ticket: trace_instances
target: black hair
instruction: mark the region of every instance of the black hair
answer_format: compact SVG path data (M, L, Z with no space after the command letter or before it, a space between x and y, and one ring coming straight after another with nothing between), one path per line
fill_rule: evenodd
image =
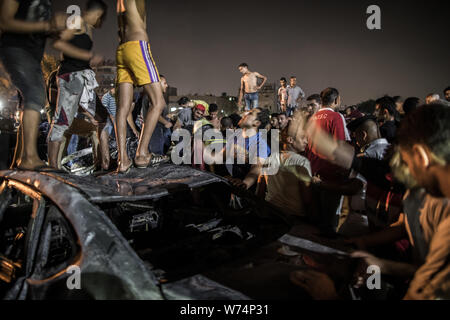
M396 105L394 99L388 96L385 96L376 100L376 105L378 105L380 106L380 110L387 110L391 116L395 116L396 112Z
M403 109L406 115L407 115L416 110L420 103L420 99L416 97L410 97L406 99L403 104Z
M337 89L333 88L328 88L324 90L323 90L320 95L323 107L324 106L329 106L333 104L335 100L339 97L339 93Z
M401 102L401 96L393 96L392 99L393 99L395 103Z
M232 117L223 117L220 122L222 127L231 128L234 126L233 121L231 118Z
M258 129L263 129L268 125L270 121L270 117L269 116L270 114L268 109L263 109L257 108L261 111L258 113L257 114L257 120L260 121L260 125Z
M247 67L248 69L248 64L246 63L241 63L238 67L238 68L241 67Z
M178 100L178 104L181 106L186 104L191 100L187 97L183 97Z
M287 82L286 78L284 77L283 77L279 79L281 80L279 81L283 81Z
M314 95L310 95L307 99L307 101L310 100L314 100L318 103L321 104L322 101L320 95L318 94L312 94Z
M89 0L86 5L86 10L88 11L100 9L104 12L103 14L105 15L107 11L108 7L104 1L102 0Z
M450 86L446 88L445 88L443 92L445 96L445 94L448 90L449 92L450 90Z
M272 115L271 113L271 118L278 117L279 114L277 113L273 113Z
M298 77L295 76L291 76L290 79L294 79L295 78L296 79Z
M286 112L282 112L278 114L277 117L281 116L282 115L283 115L287 118L288 117Z
M233 123L233 125L236 129L237 128L240 121L241 121L242 117L236 113L231 114L229 117L232 121Z
M428 105L423 105L410 114L402 121L399 129L397 132L397 140L401 148L410 148L415 144L424 144L436 155L444 159L446 163L450 163L450 126L448 125L450 122L450 109L447 105L440 103L432 103Z
M219 108L217 104L212 103L212 104L209 105L209 113L218 111Z

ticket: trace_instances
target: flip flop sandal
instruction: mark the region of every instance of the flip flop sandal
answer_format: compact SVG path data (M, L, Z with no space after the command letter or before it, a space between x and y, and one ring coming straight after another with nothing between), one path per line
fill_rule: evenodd
M129 173L134 166L132 161L130 165L125 171L119 171L119 169L117 169L116 173L119 174L123 174L125 175Z
M162 155L153 155L151 159L150 164L152 166L154 166L166 163L170 161L170 158L168 156Z
M160 164L166 163L170 161L170 158L167 156L162 155L158 155L151 153L152 156L148 164L144 165L136 165L136 168L143 169L159 165Z

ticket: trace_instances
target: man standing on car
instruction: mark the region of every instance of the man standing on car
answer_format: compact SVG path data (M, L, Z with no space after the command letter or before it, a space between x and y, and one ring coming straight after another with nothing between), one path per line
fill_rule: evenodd
M239 106L242 105L242 100L245 99L245 110L251 110L258 107L259 95L258 91L263 87L268 78L262 75L257 72L253 72L248 69L248 65L245 63L243 63L238 66L239 71L244 75L241 78L240 93L238 103ZM258 78L264 80L258 87Z
M300 102L304 97L305 99L305 94L303 90L297 85L297 80L296 76L291 76L290 79L290 83L287 87L287 114L290 118L293 115L294 111L298 108Z
M11 166L26 170L44 170L49 169L39 157L37 150L38 129L41 118L40 112L45 105L45 88L41 65L47 37L50 33L64 30L66 25L66 16L57 14L50 20L52 0L2 0L0 4L0 28L3 32L0 38L0 58L13 83L19 90L23 98L24 110L18 135L16 150L16 158Z
M117 78L119 93L119 102L116 119L116 136L118 144L119 158L118 173L127 173L134 163L128 158L126 147L127 117L132 107L133 97L133 85L142 86L150 98L153 107L146 117L139 141L134 164L139 168L145 168L157 162L157 158L153 159L148 149L151 138L161 114L166 105L163 94L159 73L151 53L149 39L147 31L146 6L145 0L117 0L117 6L120 42L117 52Z

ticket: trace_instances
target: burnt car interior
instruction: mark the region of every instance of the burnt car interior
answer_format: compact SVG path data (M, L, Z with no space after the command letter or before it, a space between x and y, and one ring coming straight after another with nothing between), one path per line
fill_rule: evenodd
M58 208L42 197L38 200L27 195L15 188L4 184L1 189L0 202L0 296L4 297L18 279L31 277L38 280L45 279L68 267L73 262L80 250L74 230Z
M285 220L276 214L272 208L251 197L241 197L239 205L233 205L233 201L230 202L232 190L226 183L214 183L203 187L191 188L182 184L169 186L169 195L156 200L135 202L108 203L100 205L101 209L106 213L143 260L152 266L161 282L175 281L188 276L191 276L242 256L252 249L268 243L275 240L288 231L289 227Z

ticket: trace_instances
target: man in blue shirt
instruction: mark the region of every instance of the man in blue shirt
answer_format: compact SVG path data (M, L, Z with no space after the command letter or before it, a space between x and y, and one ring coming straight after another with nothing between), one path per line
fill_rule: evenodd
M266 141L267 135L263 131L269 122L269 111L259 108L255 108L246 114L239 123L245 143L245 150L243 150L246 156L245 164L241 165L233 165L233 178L242 179L242 182L237 184L248 189L253 187L257 181L265 161L270 155L271 150Z

